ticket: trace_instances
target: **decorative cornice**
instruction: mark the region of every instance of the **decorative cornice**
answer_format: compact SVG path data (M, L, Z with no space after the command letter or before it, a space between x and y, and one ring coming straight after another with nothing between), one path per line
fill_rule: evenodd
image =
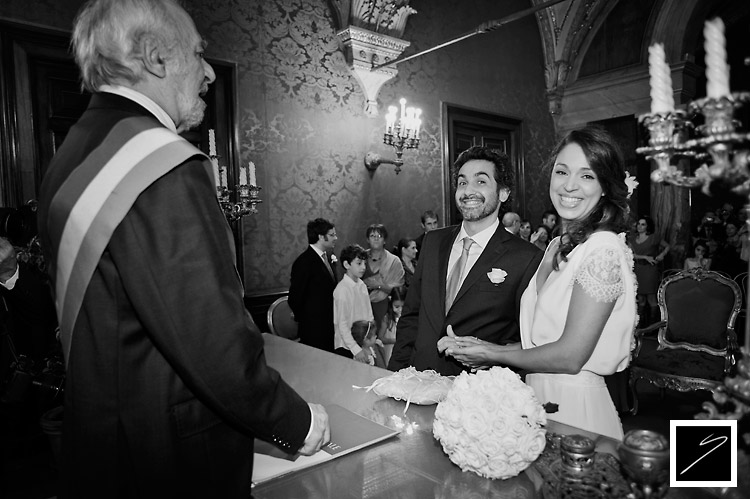
M397 70L395 66L385 66L372 71L373 66L398 58L405 49L410 46L410 42L369 31L365 29L354 26L350 26L336 34L342 46L346 60L349 65L350 69L365 93L366 99L364 108L367 115L373 117L378 115L377 96L380 89L385 82L396 76Z
M353 26L349 27L337 33L337 36L341 42L345 43L350 40L365 43L381 49L396 51L400 54L411 44L409 42L389 36L377 33L361 28Z
M409 16L417 11L408 5L410 0L330 0L338 24L337 28L342 29L348 26L352 26L364 29L374 33L384 34L398 38L402 36Z

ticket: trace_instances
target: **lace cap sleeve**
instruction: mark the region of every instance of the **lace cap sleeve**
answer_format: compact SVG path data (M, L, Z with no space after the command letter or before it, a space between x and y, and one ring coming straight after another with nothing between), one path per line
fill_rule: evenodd
M593 250L583 261L575 276L574 281L579 283L587 294L599 302L614 302L624 291L624 285L620 261L621 255L617 247L605 246Z

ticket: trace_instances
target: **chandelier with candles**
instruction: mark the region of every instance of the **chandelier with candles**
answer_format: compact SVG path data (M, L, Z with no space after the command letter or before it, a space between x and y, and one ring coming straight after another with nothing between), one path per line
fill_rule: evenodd
M669 65L666 64L664 48L660 43L649 47L649 64L651 111L638 119L649 129L649 146L637 148L637 152L656 162L657 167L651 174L652 182L663 182L683 187L700 187L708 195L711 182L720 181L734 192L749 197L745 210L750 209L750 133L739 131L741 124L734 117L736 111L750 100L750 92L731 92L729 85L729 67L726 61L726 45L723 20L717 18L704 23L704 40L707 86L707 97L688 103L687 110L675 110ZM750 319L745 326L745 338L740 357L735 367L736 375L725 378L724 383L713 394L714 399L721 404L731 401L730 408L726 412L708 401L702 406L706 412L695 417L702 419L737 419L750 418ZM693 172L684 172L671 163L671 159L681 157L696 158L701 165ZM750 294L748 294L746 307L750 307ZM696 126L692 120L700 121L704 122ZM745 435L746 440L750 443L750 435Z
M218 200L228 221L233 222L238 220L245 216L258 213L256 205L262 202L259 196L261 187L257 185L255 164L251 161L246 165L239 168L239 182L232 191L228 185L227 167L219 164L220 155L217 155L214 129L209 129L209 155L213 168ZM236 193L237 202L233 201L229 198L232 192Z
M729 92L729 67L726 61L724 25L721 19L717 18L704 23L704 44L706 55L707 97L689 103L686 110L675 110L669 65L666 63L663 45L655 44L649 47L649 65L651 105L651 112L643 115L639 119L649 130L649 146L637 148L637 152L656 162L658 167L651 174L651 180L686 187L700 187L708 194L711 182L720 179L731 185L734 192L745 195L750 193L750 182L748 149L750 134L738 131L739 124L734 118L735 111L750 100L750 92ZM691 174L682 171L670 161L677 157L692 157L703 163ZM703 117L703 124L696 126L692 120Z
M419 133L421 125L421 109L406 106L406 98L400 98L400 115L398 114L399 108L393 105L389 107L386 117L386 127L382 143L393 147L396 153L396 159L383 159L377 153L367 152L364 162L368 170L373 171L382 163L395 165L395 173L399 174L404 163L402 157L404 149L416 149L419 145Z

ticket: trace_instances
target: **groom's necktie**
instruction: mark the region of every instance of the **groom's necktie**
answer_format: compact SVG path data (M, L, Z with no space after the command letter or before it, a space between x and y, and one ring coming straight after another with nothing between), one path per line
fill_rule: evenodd
M335 280L335 277L332 270L331 266L328 261L326 252L321 257L327 270L331 277Z
M463 238L463 249L461 254L454 266L447 281L445 310L447 315L447 313L451 306L459 289L459 284L467 262L470 248L474 242L469 236Z

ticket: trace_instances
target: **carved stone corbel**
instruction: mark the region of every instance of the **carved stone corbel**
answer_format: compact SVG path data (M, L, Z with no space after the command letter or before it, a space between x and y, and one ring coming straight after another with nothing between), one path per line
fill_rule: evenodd
M382 85L397 74L397 69L393 66L371 70L375 66L398 58L411 43L401 39L409 15L417 12L408 5L408 0L330 0L338 26L337 36L350 69L364 91L366 99L364 108L367 115L373 117L378 115L377 96Z
M568 61L559 60L545 66L546 94L548 100L549 112L554 116L560 115L563 96L569 72L571 67Z
M350 69L364 91L366 99L365 106L366 115L373 117L378 115L377 96L382 85L396 75L398 71L394 66L383 67L373 71L371 67L395 59L411 44L403 40L372 32L368 30L352 26L350 26L336 34L340 42Z

